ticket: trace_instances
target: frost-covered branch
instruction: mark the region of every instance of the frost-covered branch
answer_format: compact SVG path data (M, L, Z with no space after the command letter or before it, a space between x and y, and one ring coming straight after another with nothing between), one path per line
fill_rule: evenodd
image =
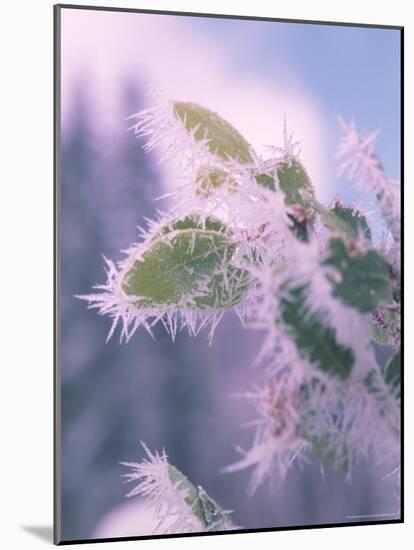
M220 320L227 310L235 310L245 327L264 331L265 339L257 361L264 365L261 388L245 395L257 410L256 433L249 449L227 471L254 467L250 489L254 491L268 475L283 478L293 462L303 462L313 453L326 464L350 474L356 463L366 458L395 465L399 461L400 415L399 292L400 256L400 217L398 192L386 175L373 149L375 134L360 136L354 124L341 122L345 134L338 153L340 171L375 194L394 244L387 249L377 248L365 213L338 200L329 208L319 202L313 185L299 157L298 146L285 126L283 147L269 147L271 157L263 159L231 124L215 113L195 103L159 100L155 107L133 115L133 130L147 151L160 147L162 161L178 160L180 168L180 185L169 194L172 207L141 231L141 240L125 250L125 259L117 263L107 260L107 282L96 286L96 292L78 297L112 319L109 339L120 322L122 340L128 341L141 325L149 332L156 322L162 322L173 339L183 326L194 336L204 327L208 327L210 342ZM149 460L134 465L129 478L139 480L136 492L154 500L164 529L187 530L211 529L212 523L203 516L211 500L168 463L165 455L147 452ZM385 369L378 365L372 343L382 338L395 349ZM220 529L228 528L227 517L220 515Z
M287 252L286 265L281 273L271 268L261 270L256 299L251 305L248 325L266 332L260 356L267 368L263 388L245 396L253 402L258 416L253 443L247 451L241 451L243 457L226 471L234 471L247 467L254 467L250 489L254 491L267 476L283 478L294 461L303 462L312 450L323 461L338 469L349 473L360 460L368 458L377 462L394 464L399 459L400 421L399 401L376 361L372 346L371 321L368 312L389 294L385 278L381 287L377 284L372 300L359 298L355 304L352 287L343 292L346 279L345 261L357 263L359 272L364 265L366 272L351 282L361 290L368 285L373 290L373 281L367 281L372 277L376 278L386 275L386 264L363 245L352 244L352 256L341 255L336 258L332 253L332 242L337 248L341 241L331 239L331 250L327 251L315 238L309 243L298 242Z

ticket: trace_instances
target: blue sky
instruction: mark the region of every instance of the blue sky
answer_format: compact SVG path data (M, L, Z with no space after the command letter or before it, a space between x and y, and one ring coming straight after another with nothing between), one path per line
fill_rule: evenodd
M392 29L361 28L326 25L215 19L202 18L194 20L200 29L216 38L226 36L231 40L231 35L239 40L245 36L245 46L234 60L234 70L256 74L258 78L266 78L277 83L282 78L284 69L298 76L306 86L306 90L322 102L325 116L335 119L338 113L347 118L354 115L362 129L371 130L379 127L383 130L382 142L389 142L389 147L380 146L385 166L398 174L399 165L400 115L400 31Z
M302 159L312 178L319 197L326 204L339 194L346 203L357 203L373 210L373 197L364 195L344 179L335 179L335 154L340 139L339 114L348 120L353 116L359 129L368 132L379 129L376 150L388 175L395 180L400 178L400 30L312 24L122 13L81 10L66 10L63 20L64 67L63 82L63 120L70 123L70 101L76 94L76 85L80 74L88 75L88 88L100 125L118 124L120 131L125 132L125 113L119 113L120 84L126 77L145 85L158 81L168 97L200 103L216 111L236 126L256 148L268 144L280 145L284 115L296 138L302 141ZM172 173L165 170L165 183L176 181ZM373 218L375 231L381 229L376 213Z
M340 137L340 129L337 121L340 114L347 121L353 116L360 131L367 132L380 129L375 148L388 175L396 179L400 179L400 30L387 29L276 22L194 18L192 23L213 40L227 41L230 50L237 43L239 54L231 53L234 71L256 76L258 80L266 80L278 89L289 80L289 87L300 87L316 102L328 133L327 146L328 157L333 161ZM332 183L324 200L340 195L347 202L360 202L370 209L373 197L365 196L343 178L337 179L332 175ZM371 222L376 230L380 230L379 218L375 214ZM334 172L334 162L329 171Z
M295 79L318 104L329 134L328 143L330 158L334 157L340 135L337 119L338 114L347 119L353 116L362 131L380 130L376 149L389 176L399 179L400 175L400 30L276 22L264 22L236 20L193 18L194 24L213 40L226 40L231 47L233 41L238 41L239 53L233 56L234 71L254 74L259 80L266 79L276 87L285 79ZM342 181L333 182L333 194L340 190L342 196L347 199L347 185ZM350 190L349 197L355 197L355 190Z

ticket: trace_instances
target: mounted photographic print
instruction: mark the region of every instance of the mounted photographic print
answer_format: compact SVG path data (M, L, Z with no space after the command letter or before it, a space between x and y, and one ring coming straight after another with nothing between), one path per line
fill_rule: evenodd
M391 26L295 21L245 17L62 5L55 7L55 195L56 235L55 450L55 544L396 522L403 521L401 446L401 266L402 82L403 28Z

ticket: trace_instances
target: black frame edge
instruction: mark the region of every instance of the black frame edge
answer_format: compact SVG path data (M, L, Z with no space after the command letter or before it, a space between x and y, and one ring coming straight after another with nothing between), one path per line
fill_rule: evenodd
M405 80L405 73L404 28L400 28L400 33L400 135L400 179L401 191L400 195L401 207L401 299L401 339L400 343L401 355L401 448L401 462L400 466L401 484L400 490L401 506L401 513L400 511L401 522L404 523L405 511L405 494L404 490L405 470L405 459L404 455L405 445L405 437L404 433L405 425L404 411L405 397L405 389L404 384L405 368L404 357L405 345L404 332L405 318L404 295L404 267L405 263L404 240L404 200L405 168L404 164L405 154L405 128L404 124Z
M332 21L308 20L297 19L275 18L260 16L254 16L193 12L163 10L159 10L135 8L127 8L108 6L79 5L73 4L56 4L63 9L78 9L100 11L109 11L129 13L137 13L159 15L186 16L189 17L214 18L243 20L291 23L318 25L357 27L396 30L401 30L405 27L398 25L390 25Z
M53 137L53 231L53 261L54 265L53 282L53 313L54 317L53 374L53 448L54 460L53 483L53 543L56 545L61 543L61 494L60 490L61 468L61 451L60 437L61 417L60 410L61 406L60 395L61 378L60 373L60 301L59 297L60 289L60 231L59 227L60 215L60 134L61 122L60 118L61 92L61 9L60 5L53 5L53 12Z

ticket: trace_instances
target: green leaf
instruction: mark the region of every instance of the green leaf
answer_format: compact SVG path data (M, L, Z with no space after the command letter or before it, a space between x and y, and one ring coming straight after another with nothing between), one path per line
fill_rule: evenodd
M281 320L295 343L300 354L317 368L329 375L344 380L349 379L354 363L354 355L353 350L337 343L334 330L325 323L322 315L310 310L306 303L307 286L302 286L290 290L286 297L281 300Z
M298 204L305 208L309 208L309 199L314 197L314 189L308 175L303 166L298 160L293 160L290 162L284 163L277 168L277 173L280 187L285 196L285 201L287 205Z
M384 371L384 379L391 392L396 398L400 403L401 391L401 353L399 348L389 360L386 365Z
M255 178L258 184L264 187L273 191L276 191L275 182L273 177L268 174L263 173L265 174L259 174L255 176Z
M187 477L183 474L174 466L168 463L168 475L171 481L179 491L188 493L184 500L189 506L193 511L195 516L200 520L203 525L205 525L202 506L200 501L199 501L197 488L189 481Z
M237 190L237 183L228 173L223 170L216 168L211 168L207 166L199 168L195 181L196 187L195 195L206 197L210 196L216 190L226 186L229 193L235 193Z
M211 153L216 155L225 161L232 159L244 164L253 162L250 152L250 148L248 143L240 133L230 124L217 114L195 103L183 102L174 102L174 113L184 125L187 130L195 130L194 138L197 142L203 139L208 139L208 147Z
M322 204L315 198L311 198L309 201L309 207L320 216L321 220L325 227L326 227L335 233L340 233L344 236L349 239L355 239L355 233L353 227L342 217L337 215L334 211L327 208Z
M380 304L390 302L392 298L388 266L381 256L375 251L359 252L352 249L352 242L348 247L341 238L331 238L329 245L329 258L323 263L335 268L340 277L330 277L333 287L333 295L339 298L345 303L364 313L372 311Z
M140 260L136 260L123 279L122 287L127 295L140 297L135 303L136 308L147 308L163 306L172 306L204 310L230 307L242 299L248 285L248 277L247 273L234 267L230 263L236 248L223 224L215 218L207 218L203 224L194 216L188 216L163 227L152 240Z
M343 206L338 201L330 211L345 222L349 228L348 232L352 234L351 238L355 240L358 238L359 234L363 235L367 241L371 242L371 231L369 227L365 217L360 213L352 208Z
M206 493L202 487L198 487L198 495L201 503L204 522L207 528L211 531L226 529L232 527L231 523L227 518L225 514L219 505Z
M206 493L202 487L196 487L174 466L168 463L168 474L171 481L177 488L178 490L186 493L184 500L204 527L211 531L219 529L223 526L229 526L230 524L220 506Z

